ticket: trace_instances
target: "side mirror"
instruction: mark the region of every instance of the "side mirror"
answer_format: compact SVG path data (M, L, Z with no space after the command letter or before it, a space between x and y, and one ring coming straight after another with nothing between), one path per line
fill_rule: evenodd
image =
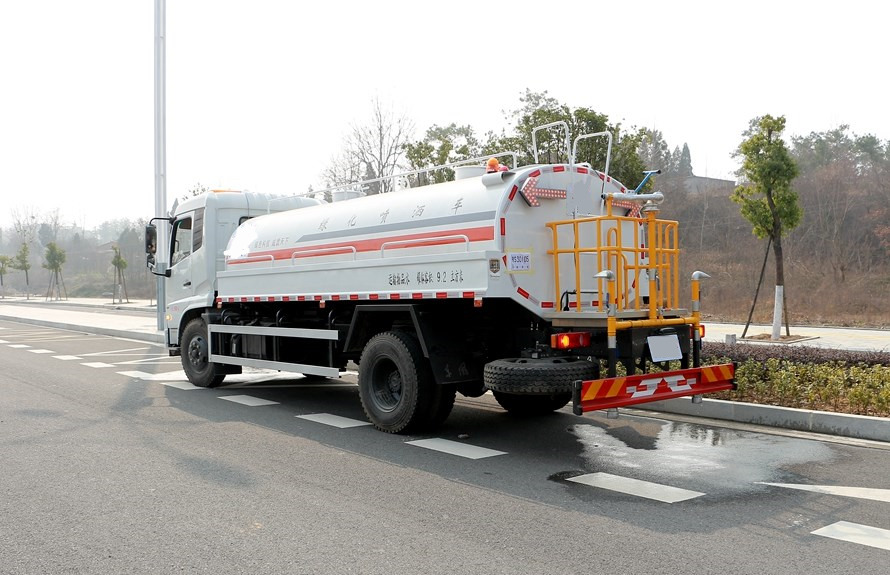
M145 227L145 251L150 257L149 261L153 263L154 261L153 255L156 253L157 247L157 230L156 225L150 224Z

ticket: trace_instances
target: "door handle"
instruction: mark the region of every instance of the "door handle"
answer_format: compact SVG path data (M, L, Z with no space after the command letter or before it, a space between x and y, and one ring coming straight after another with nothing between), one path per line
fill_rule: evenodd
M191 281L187 281L182 284L184 288L185 287L190 287L191 285Z

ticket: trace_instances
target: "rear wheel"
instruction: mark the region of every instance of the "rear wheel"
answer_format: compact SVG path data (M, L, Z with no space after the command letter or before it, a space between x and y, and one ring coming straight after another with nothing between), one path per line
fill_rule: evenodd
M456 394L456 384L434 384L434 397L427 416L423 425L424 428L431 430L440 426L447 418L450 414L454 405Z
M209 361L209 344L207 338L207 327L203 319L198 318L190 321L186 326L183 332L181 342L181 363L189 381L195 386L211 388L219 385L226 378L222 366L214 364Z
M392 331L375 335L366 345L361 356L358 380L361 403L368 418L377 429L391 433L408 432L421 426L427 422L436 401L436 391L428 363L424 357L419 342L412 335L399 331ZM448 394L440 397L438 411L444 411Z
M524 416L543 415L559 409L568 404L572 397L571 393L560 393L548 395L520 394L516 394L494 391L493 394L495 398L504 409L513 414Z

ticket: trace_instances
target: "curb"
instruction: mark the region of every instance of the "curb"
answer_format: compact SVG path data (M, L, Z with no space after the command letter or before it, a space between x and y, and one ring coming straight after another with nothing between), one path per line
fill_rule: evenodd
M106 328L99 326L84 326L52 321L4 315L0 315L0 319L33 325L37 325L72 331L76 331L123 338L162 344L165 343L164 335L160 332L156 333L144 333L112 328Z
M694 404L688 399L679 398L633 406L637 409L731 421L853 438L886 442L890 442L890 419L879 417L818 411L704 398L701 404Z

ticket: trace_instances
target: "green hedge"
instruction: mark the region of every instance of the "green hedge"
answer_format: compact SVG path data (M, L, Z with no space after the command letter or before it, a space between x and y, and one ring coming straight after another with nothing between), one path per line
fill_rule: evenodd
M791 346L738 344L734 345L716 344L705 344L703 351L703 364L737 362L736 381L738 388L733 391L712 395L717 398L789 407L869 415L890 416L890 352L860 352Z

